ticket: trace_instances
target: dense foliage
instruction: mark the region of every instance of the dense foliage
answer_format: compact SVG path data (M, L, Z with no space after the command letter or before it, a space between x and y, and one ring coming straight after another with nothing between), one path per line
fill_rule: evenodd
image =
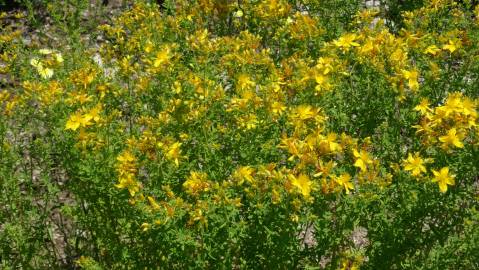
M42 6L51 18L37 19L37 10L12 15L19 20L25 16L41 31L25 31L7 23L11 15L0 14L0 269L479 269L479 8L467 1L405 1L402 6L387 1L377 8L366 7L363 1L317 0L166 0L161 10L155 2L135 1L115 17L102 17L87 1L52 1ZM83 22L80 15L95 11L95 20ZM45 35L37 22L51 23Z

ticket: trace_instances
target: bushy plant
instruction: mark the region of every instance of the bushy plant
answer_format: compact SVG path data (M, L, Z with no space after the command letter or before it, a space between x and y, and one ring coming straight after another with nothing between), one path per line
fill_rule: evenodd
M401 13L401 29L390 29L378 9L366 9L360 1L312 1L260 0L238 1L221 0L165 1L162 9L148 1L138 1L91 33L80 24L55 19L53 34L69 33L66 39L53 41L47 36L29 44L22 41L27 34L3 25L0 40L2 82L0 93L0 221L0 264L3 268L162 269L439 269L478 269L479 130L478 125L479 11L448 0L437 0ZM70 14L70 9L57 9L58 14Z

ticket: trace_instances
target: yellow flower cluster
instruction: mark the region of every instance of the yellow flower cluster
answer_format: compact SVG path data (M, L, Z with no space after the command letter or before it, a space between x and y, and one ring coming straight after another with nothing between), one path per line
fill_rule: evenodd
M118 165L117 164L118 180L118 184L114 185L118 188L123 189L127 189L132 197L140 190L141 184L136 180L137 166L137 159L130 151L126 150L117 157Z
M431 108L427 99L423 99L414 109L422 114L422 118L419 124L414 126L419 134L423 139L423 144L428 146L439 145L443 149L447 151L456 148L464 148L464 140L474 135L474 132L477 132L478 121L477 102L469 98L464 96L459 92L453 92L448 95L443 105Z

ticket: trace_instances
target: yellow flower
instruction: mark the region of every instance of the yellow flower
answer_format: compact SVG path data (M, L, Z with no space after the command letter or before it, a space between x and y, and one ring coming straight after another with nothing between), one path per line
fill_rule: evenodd
M146 223L142 223L140 227L144 233L145 232L147 231L151 228L151 224L144 222Z
M91 117L87 115L83 116L80 112L76 112L75 114L71 115L69 119L66 124L65 130L66 130L70 129L74 131L80 127L85 127L91 124L90 121L92 119Z
M342 268L341 266L340 270L358 270L359 268L357 262L346 260L342 262Z
M161 208L160 206L153 197L149 196L147 198L150 204L154 211L155 210L160 210Z
M436 45L431 45L427 47L424 52L426 54L430 54L435 56L440 50Z
M47 79L51 78L53 75L53 70L49 68L46 68L42 65L44 64L37 59L35 58L30 60L30 64L37 69L37 71L42 78Z
M466 98L463 99L461 109L463 114L467 116L472 116L473 119L477 118L478 114L478 113L476 110L476 105L474 101L466 97Z
M443 50L447 50L451 53L452 53L457 50L460 46L460 42L458 41L449 40L448 44L446 44L443 46Z
M244 15L242 10L240 9L238 10L233 13L233 17L238 18L240 18Z
M445 116L447 116L455 112L461 112L463 109L463 105L462 98L463 100L462 94L458 92L453 92L455 93L450 93L447 98L444 106L438 107L438 110L440 110L444 111Z
M253 173L254 175L254 170L252 167L248 166L241 166L233 173L233 177L237 180L239 185L241 185L244 181L245 180L250 183L250 184L254 182Z
M102 108L101 104L99 104L93 108L87 113L85 114L85 118L87 118L91 119L96 122L99 122L100 118L100 115Z
M160 66L169 61L171 57L170 52L170 50L167 46L165 49L157 53L155 58L153 62L153 66L156 68L160 67Z
M248 130L253 129L255 129L259 123L259 122L256 115L252 113L251 113L242 118L239 124Z
M317 177L322 176L326 178L337 165L337 163L331 160L329 161L325 164L324 163L322 160L320 160L316 170L317 170L317 173L312 176Z
M451 128L447 133L447 135L439 137L439 141L440 141L444 144L441 146L445 149L448 149L450 145L460 148L462 148L465 146L464 145L461 141L460 137L459 137L455 128Z
M238 87L241 90L250 89L256 85L256 83L252 80L251 79L247 74L240 74L238 77L237 81Z
M432 111L430 107L429 106L430 104L428 99L424 98L425 99L421 99L420 103L416 106L414 108L415 111L419 111L420 113L424 115L428 112Z
M337 40L334 41L334 45L340 48L347 50L351 47L357 47L361 45L354 41L357 39L357 35L353 33L349 33L342 36Z
M189 176L183 184L183 188L185 188L186 192L195 196L200 194L200 192L208 191L211 185L210 184L207 178L208 177L206 173L192 171Z
M390 55L390 59L394 62L396 62L395 64L400 66L404 66L407 60L407 52L400 48L398 48Z
M342 174L338 177L334 177L334 181L338 184L343 187L347 195L348 194L349 194L351 189L354 189L354 187L352 183L350 182L351 178L351 176L347 173L343 173L345 174Z
M298 189L305 198L309 198L310 196L312 182L308 176L304 174L300 174L298 177L292 176L294 175L289 175L289 176L291 179L291 184Z
M332 153L340 152L342 149L340 144L338 143L337 142L337 134L335 133L329 133L325 136L320 135L319 138L319 144L321 148L327 152L334 152Z
M317 115L317 111L313 109L313 107L309 105L301 105L297 107L292 111L291 117L296 120L296 119L302 121L313 118Z
M136 161L136 157L129 151L128 150L123 152L117 157L117 160L122 163L132 163Z
M284 111L285 111L286 107L283 103L279 102L273 102L273 104L271 104L271 108L270 109L273 114L281 115Z
M61 53L55 53L55 59L57 62L58 63L63 63L64 61L63 57Z
M410 71L404 70L402 70L403 77L408 80L408 84L411 90L416 90L419 88L419 84L418 79L419 73L415 70Z
M41 66L37 67L38 72L42 78L47 79L51 78L53 75L53 70L49 68L44 68L44 67L40 65Z
M281 141L281 148L287 149L288 153L292 154L291 155L288 159L290 161L294 160L296 157L300 159L303 157L302 150L303 146L302 142L293 138L283 138Z
M432 170L434 177L431 182L437 182L442 193L446 192L448 188L447 186L450 185L454 185L455 183L455 175L450 175L449 172L449 168L447 167L442 167L439 172L435 170Z
M272 196L271 194L272 202L273 204L277 204L281 202L281 197L280 192L276 189L278 188L273 188L272 191Z
M367 164L372 164L373 162L368 152L361 150L359 152L355 149L353 149L353 154L356 159L354 166L360 168L363 172L367 171Z
M409 171L411 171L412 176L420 176L422 172L423 173L426 173L426 167L424 166L425 160L420 157L418 152L417 151L414 155L414 156L410 153L408 154L408 158L404 160L403 161L404 170Z
M119 183L115 185L117 188L122 189L128 189L129 192L132 197L140 190L140 184L135 180L135 176L132 174L128 173L121 176L119 178Z
M119 175L119 183L114 186L120 189L127 189L132 197L140 190L141 184L137 182L135 176L136 170L136 157L128 150L124 150L117 158L118 163L117 166L117 171Z
M314 77L317 84L315 88L316 91L320 92L323 90L327 90L325 91L331 90L332 86L332 85L329 81L328 77L326 75L319 73ZM324 72L329 72L327 68Z
M180 148L182 144L183 143L175 142L169 147L165 155L167 159L172 160L174 161L176 166L178 167L179 165L179 161L181 153L181 149Z
M38 60L39 59L34 58L30 60L30 65L31 65L36 68L42 63Z
M73 130L77 130L80 126L81 120L82 122L82 117L81 113L77 113L75 114L70 116L70 120L69 118L65 127L65 130L69 129Z
M149 40L148 39L145 43L144 47L144 51L147 53L149 53L153 51L154 47L153 48L153 43Z

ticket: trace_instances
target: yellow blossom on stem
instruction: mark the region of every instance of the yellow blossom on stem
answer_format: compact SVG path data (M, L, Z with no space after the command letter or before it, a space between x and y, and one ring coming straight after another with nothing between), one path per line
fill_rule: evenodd
M447 50L451 53L452 53L457 50L460 46L460 42L458 41L449 40L449 42L447 44L443 45L443 50Z
M358 270L359 268L358 263L353 261L347 260L346 260L342 262L342 266L341 266L340 270Z
M425 160L420 157L418 152L417 151L414 155L414 156L410 153L408 154L408 158L404 160L403 161L404 170L409 171L410 171L412 175L416 177L421 175L422 173L426 173Z
M308 105L300 105L292 110L290 118L291 117L293 121L304 121L313 118L317 115L317 110L315 110L312 106Z
M422 99L421 99L420 103L416 106L414 108L415 111L419 111L420 113L424 115L428 112L430 112L432 111L430 107L429 107L430 105L429 100L426 98Z
M245 180L249 183L252 184L254 181L253 175L254 173L254 168L253 168L249 166L240 166L233 174L233 178L234 178L237 180L239 185L241 185Z
M337 141L337 134L333 133L330 133L325 136L319 136L319 145L323 151L324 150L326 152L330 152L335 153L339 152L342 150L341 146Z
M315 80L317 84L315 88L316 91L320 92L323 90L330 90L332 86L330 82L329 84L329 80L327 76L323 74L318 74L315 76Z
M299 190L302 195L306 198L309 198L310 196L311 189L312 183L310 179L307 175L303 174L301 174L297 177L293 175L289 175L290 181L291 179L291 184Z
M437 182L439 186L441 192L444 193L446 192L448 188L447 186L450 185L454 185L455 183L455 175L450 175L449 173L449 169L448 167L444 167L439 170L441 171L432 170L434 177L431 182Z
M270 110L273 114L277 115L281 115L286 109L286 107L283 103L279 102L276 101L271 104Z
M96 122L99 122L100 120L100 115L102 108L101 104L99 104L93 108L85 114L85 118L90 119Z
M183 184L183 188L187 191L186 192L192 195L198 195L202 192L207 191L210 189L211 185L209 181L208 182L208 177L206 173L192 171L189 176Z
M247 130L254 129L258 126L259 122L256 115L252 113L240 118L239 125Z
M176 142L169 147L165 155L167 159L174 161L175 164L178 168L179 164L179 160L181 157L181 151L180 146L181 148L182 143Z
M140 227L141 228L143 232L145 232L149 230L151 226L151 224L144 222L146 223L142 223Z
M464 144L462 143L460 138L457 133L456 128L450 128L452 129L448 130L447 134L444 136L439 137L439 141L443 142L442 147L445 149L449 149L449 146L454 146L458 148L463 148L464 146Z
M357 39L357 35L353 33L349 33L342 36L337 40L334 41L334 45L338 47L347 51L348 49L352 47L356 47L360 46L360 44L354 41Z
M244 74L240 74L238 77L237 82L238 88L241 90L250 89L256 85L256 83L252 80L251 79L248 75Z
M53 70L49 68L45 68L42 66L38 66L40 67L37 67L38 72L42 78L47 79L51 78L52 77L54 72L53 71Z
M407 80L408 80L408 85L410 89L414 91L418 89L419 87L418 77L419 75L418 71L414 70L410 71L404 70L402 72L403 77Z
M434 56L438 54L437 53L441 51L441 49L440 49L435 45L431 45L427 47L424 52L426 54L430 54Z
M368 152L364 150L360 150L359 152L355 149L353 149L353 154L356 159L354 165L356 167L360 168L362 172L366 172L367 170L367 165L373 163L373 161L370 156Z
M163 50L157 53L155 58L153 61L153 65L156 69L165 63L168 63L171 57L170 50L168 47Z
M132 197L140 190L140 185L135 179L134 175L130 173L128 173L121 176L119 178L119 183L115 185L117 188L122 189L128 189L129 192Z
M37 69L37 71L42 78L47 79L51 78L53 75L53 70L47 67L44 67L43 63L38 60L38 59L35 58L30 60L30 64Z
M86 127L91 124L90 121L92 118L91 116L87 115L82 115L81 112L76 112L75 114L71 115L69 119L66 124L65 130L66 130L70 129L74 131L80 127Z
M160 210L161 208L160 206L153 197L149 196L147 198L150 204L154 211L155 210Z
M350 183L351 177L348 173L344 173L337 177L334 177L334 181L339 185L345 190L346 194L348 194L351 192L349 191L355 188L351 182Z
M125 151L117 157L117 160L122 163L132 163L136 161L136 157L129 151Z

